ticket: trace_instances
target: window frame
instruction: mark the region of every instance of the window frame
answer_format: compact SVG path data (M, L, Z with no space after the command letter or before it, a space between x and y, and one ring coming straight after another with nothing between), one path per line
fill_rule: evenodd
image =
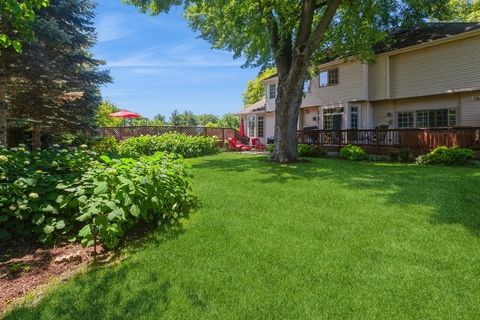
M247 119L247 127L248 133L247 131L247 136L251 138L254 137L255 137L255 132L256 120L256 116L249 116Z
M275 84L269 84L269 99L276 99L277 91L276 89L277 85Z
M402 129L416 128L415 127L415 111L400 111L398 112L397 113L397 128ZM408 126L403 124L401 125L401 120L404 121L405 119L403 118L407 117L410 119L407 119L408 123L406 124L410 124Z
M351 106L350 109L350 129L358 130L359 129L360 111L360 107L358 106ZM353 124L354 117L352 117L355 116L355 121L356 125L354 127Z
M332 68L324 70L320 72L318 77L319 81L318 80L319 87L323 88L326 87L335 86L339 84L339 69L338 67L336 68Z
M264 116L258 116L256 117L257 123L257 137L261 137L262 139L264 136Z

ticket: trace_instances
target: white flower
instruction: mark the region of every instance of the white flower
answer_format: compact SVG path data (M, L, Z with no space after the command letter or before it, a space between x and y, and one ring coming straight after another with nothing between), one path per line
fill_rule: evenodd
M38 199L39 197L40 196L36 193L33 192L29 194L29 198L32 199Z

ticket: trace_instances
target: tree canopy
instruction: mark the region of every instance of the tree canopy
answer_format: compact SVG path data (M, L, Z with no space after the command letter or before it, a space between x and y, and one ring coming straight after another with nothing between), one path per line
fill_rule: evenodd
M34 35L33 30L33 23L35 20L35 12L48 5L50 0L2 0L0 3L0 47L7 48L11 46L18 52L20 52L22 47L22 42L26 40L32 40Z
M450 0L448 4L449 12L448 11L449 20L453 21L470 22L480 22L480 0Z

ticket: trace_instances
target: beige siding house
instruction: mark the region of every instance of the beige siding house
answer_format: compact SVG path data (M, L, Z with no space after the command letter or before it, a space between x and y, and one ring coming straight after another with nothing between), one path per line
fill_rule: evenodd
M393 34L394 42L390 47L376 50L376 62L367 65L355 60L334 60L320 66L320 73L306 84L298 125L299 129L310 127L327 130L333 129L415 128L474 126L480 128L480 23L432 23ZM274 135L275 104L277 76L265 80L266 94L265 99L238 113L244 121L247 135L251 137L256 136L266 139Z

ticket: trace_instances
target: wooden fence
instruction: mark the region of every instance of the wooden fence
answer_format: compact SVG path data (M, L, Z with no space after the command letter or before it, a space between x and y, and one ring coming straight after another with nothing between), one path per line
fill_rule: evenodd
M236 138L244 143L248 143L248 138L241 136L238 130L230 128L216 128L193 126L127 126L123 127L100 127L99 132L100 136L112 136L119 140L123 140L132 137L136 137L144 135L161 135L172 132L185 134L192 136L205 136L216 137L220 140L223 141L229 138Z
M480 149L480 128L472 127L456 127L454 128L438 128L416 129L388 129L382 130L378 129L358 130L310 130L298 131L298 138L300 143L312 144L326 146L335 146L339 147L349 144L362 146L370 149L375 148L379 151L383 148L406 148L414 150L428 151L439 146L455 147L454 146Z

